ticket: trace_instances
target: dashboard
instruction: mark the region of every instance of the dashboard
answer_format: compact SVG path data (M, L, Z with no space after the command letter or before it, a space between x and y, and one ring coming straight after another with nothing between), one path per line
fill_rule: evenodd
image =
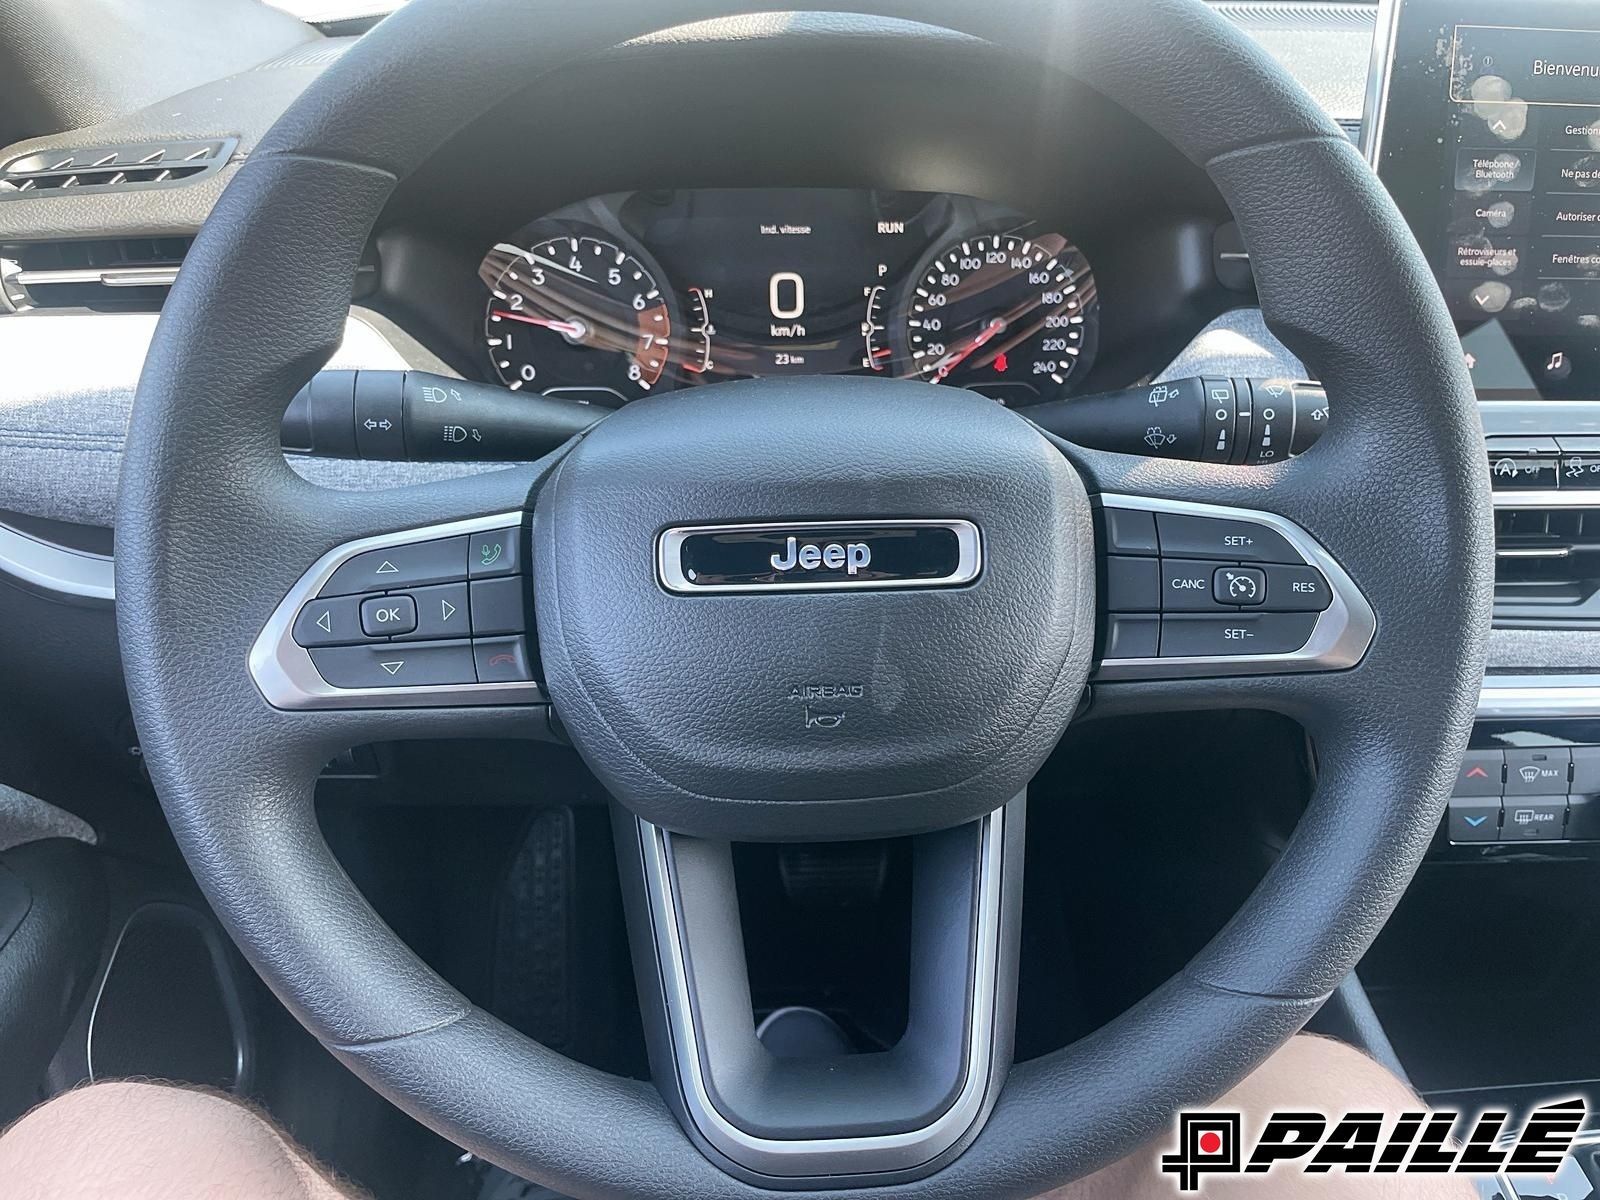
M857 374L912 378L969 388L1018 407L1065 397L1088 375L1099 341L1099 299L1085 254L1069 238L1001 205L965 196L859 188L690 188L618 193L589 199L537 219L489 249L478 268L484 287L483 350L497 378L507 387L614 405L654 392L735 378L797 374Z

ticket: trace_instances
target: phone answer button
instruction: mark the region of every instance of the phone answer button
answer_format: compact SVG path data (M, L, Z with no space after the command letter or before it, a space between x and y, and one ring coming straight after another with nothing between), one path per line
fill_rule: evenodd
M474 639L472 644L478 683L523 682L533 679L526 636L518 636Z

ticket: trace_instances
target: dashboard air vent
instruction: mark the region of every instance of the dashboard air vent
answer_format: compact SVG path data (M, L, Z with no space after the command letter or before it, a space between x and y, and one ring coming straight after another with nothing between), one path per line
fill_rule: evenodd
M0 247L0 306L20 311L38 308L84 308L98 310L158 310L164 301L192 239L185 237L136 238L30 243Z
M173 185L189 182L220 169L231 158L238 139L230 138L116 145L38 151L9 161L0 170L0 201L79 191L98 192Z
M1540 628L1575 628L1600 626L1600 508L1500 508L1496 510L1497 559L1494 598L1494 625L1501 627Z

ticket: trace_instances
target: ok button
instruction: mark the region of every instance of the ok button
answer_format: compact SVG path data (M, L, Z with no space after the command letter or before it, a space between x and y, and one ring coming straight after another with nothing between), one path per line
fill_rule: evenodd
M363 632L370 637L379 637L405 634L414 631L417 625L416 604L411 596L391 596L370 597L362 602L360 612Z

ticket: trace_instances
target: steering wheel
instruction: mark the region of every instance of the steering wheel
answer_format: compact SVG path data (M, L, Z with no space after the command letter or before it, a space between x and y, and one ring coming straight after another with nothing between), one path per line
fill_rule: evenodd
M1032 1196L1092 1171L1158 1134L1177 1108L1214 1100L1302 1026L1375 937L1428 847L1475 713L1490 614L1492 537L1479 422L1455 333L1414 240L1352 145L1277 66L1198 0L857 0L836 7L954 29L1051 64L1134 112L1210 174L1240 222L1271 328L1318 373L1335 405L1333 425L1311 453L1262 469L1148 460L1071 447L983 397L910 381L815 377L725 383L632 403L534 466L373 493L327 492L287 469L278 442L283 406L338 344L363 244L395 185L470 121L556 65L668 26L760 8L750 0L589 5L539 0L414 0L363 38L294 104L237 174L192 248L162 316L133 411L118 517L117 594L122 651L141 742L176 839L221 920L280 1000L351 1070L414 1117L477 1155L574 1197L748 1198L775 1187L814 1195L868 1182L897 1197ZM319 835L311 797L322 764L348 746L384 740L530 735L550 713L611 793L655 1082L607 1076L538 1045L464 999L405 947L358 893ZM1092 670L1095 709L1115 713L1237 706L1291 715L1314 739L1320 779L1291 842L1240 912L1177 976L1092 1036L1025 1064L1010 1063L1026 786L1077 711ZM775 1060L754 1038L728 842L903 836L913 838L911 1021L895 1050L820 1062ZM1096 663L1096 548L1133 555L1197 536L1237 557L1313 567L1334 594L1299 646L1229 659L1200 655ZM470 583L521 579L543 678L511 648L491 663L467 641L321 652L294 631L405 584ZM791 583L781 564L804 556L821 574ZM471 65L470 88L439 63Z

